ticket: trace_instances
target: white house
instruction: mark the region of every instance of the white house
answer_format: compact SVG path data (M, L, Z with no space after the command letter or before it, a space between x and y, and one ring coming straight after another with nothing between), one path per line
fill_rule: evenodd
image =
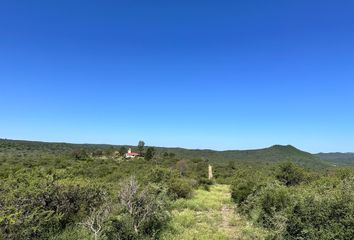
M133 152L132 152L131 148L129 148L127 153L125 154L125 158L134 158L139 156L141 154Z

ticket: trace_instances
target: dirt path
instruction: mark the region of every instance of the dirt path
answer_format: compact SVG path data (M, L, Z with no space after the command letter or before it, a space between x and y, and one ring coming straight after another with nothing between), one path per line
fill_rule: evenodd
M201 189L197 190L192 199L183 199L177 200L174 204L172 214L172 220L169 224L169 228L162 234L162 240L218 240L232 240L265 239L263 238L259 238L253 234L256 230L243 218L238 215L235 210L235 204L231 202L230 189L229 185L215 185L211 187L210 191L206 191Z
M238 214L236 210L236 206L231 200L231 194L230 190L226 193L225 191L225 199L229 199L228 203L224 203L221 209L222 221L221 226L221 231L227 235L229 240L253 240L257 239L261 240L265 239L265 234L263 230L255 227L243 217Z
M230 239L241 239L239 238L240 230L240 226L238 226L237 221L237 215L235 211L235 206L232 202L228 202L222 205L221 211L222 221L220 226L222 230L229 238ZM231 199L231 195L230 192L225 193L225 199Z
M233 217L234 219L235 209L229 205L223 205L222 210L221 208L222 222L221 226L224 232L229 236L234 236L237 230L236 231L236 226L233 225L232 222Z

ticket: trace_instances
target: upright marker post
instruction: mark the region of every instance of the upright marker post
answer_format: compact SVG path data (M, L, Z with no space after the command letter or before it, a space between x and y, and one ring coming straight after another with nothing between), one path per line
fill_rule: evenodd
M209 163L208 170L208 178L210 181L213 177L213 170L211 165Z

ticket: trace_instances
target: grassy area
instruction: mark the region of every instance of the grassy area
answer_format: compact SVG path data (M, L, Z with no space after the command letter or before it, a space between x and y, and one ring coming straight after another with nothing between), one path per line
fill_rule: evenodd
M161 239L168 240L174 239L197 240L211 239L220 240L243 239L265 239L265 232L254 227L235 213L233 206L230 200L230 190L228 185L216 185L211 187L210 191L206 191L200 189L196 191L194 196L190 199L181 199L175 202L173 206L172 219L168 227L162 235Z

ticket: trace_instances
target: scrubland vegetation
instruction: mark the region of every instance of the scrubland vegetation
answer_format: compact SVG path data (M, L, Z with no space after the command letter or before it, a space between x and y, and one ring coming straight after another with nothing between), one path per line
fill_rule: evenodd
M275 174L271 171L260 170L255 173L253 169L242 169L237 171L235 180L232 185L232 197L234 201L238 206L238 211L254 223L266 229L271 233L267 238L274 239L353 239L354 233L354 171L351 169L336 169L320 172L306 171L291 163L286 163L278 167Z
M331 167L325 163L319 167L314 167L320 159L287 147L276 147L276 156L290 155L284 161L272 156L273 160L259 164L259 159L252 161L250 156L247 160L223 161L219 164L206 158L184 158L172 150L147 147L140 143L135 149L141 153L142 157L129 160L122 158L128 146L52 144L46 143L0 140L0 239L43 239L58 240L81 239L266 239L351 239L354 234L354 172L351 167L341 168ZM212 181L207 178L209 164L214 165L214 177ZM294 161L286 161L300 155L309 157ZM308 164L298 164L312 159Z
M160 233L171 217L170 209L172 202L178 199L191 197L194 189L201 187L206 188L209 183L206 179L207 160L182 161L169 156L165 157L154 156L154 149L146 147L143 151L148 152L148 157L142 157L126 161L119 152L120 147L102 146L34 143L2 140L0 148L1 169L0 193L0 239L140 239L154 239L159 238Z

